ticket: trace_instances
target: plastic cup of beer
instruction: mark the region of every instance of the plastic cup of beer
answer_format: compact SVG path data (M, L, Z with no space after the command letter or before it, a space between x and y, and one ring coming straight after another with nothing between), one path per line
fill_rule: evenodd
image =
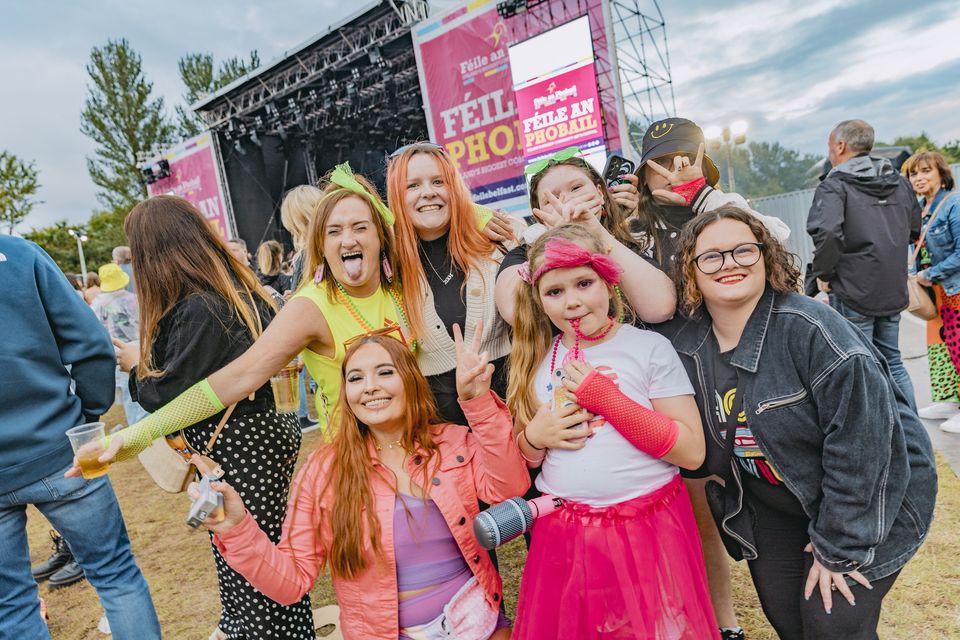
M101 442L105 435L105 424L101 422L93 422L80 425L67 430L66 434L70 441L73 450L77 458L84 479L95 479L107 473L109 467L109 463L100 462L98 458L104 451Z
M284 414L296 413L299 409L300 402L299 387L299 368L295 361L282 369L270 378L277 413Z

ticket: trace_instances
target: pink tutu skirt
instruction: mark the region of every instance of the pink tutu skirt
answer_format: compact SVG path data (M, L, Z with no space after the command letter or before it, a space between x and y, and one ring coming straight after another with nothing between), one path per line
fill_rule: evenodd
M589 640L593 639L706 640L720 637L709 594L699 535L686 488L678 474L671 482L647 495L606 507L569 503L559 512L536 521L532 533L532 541L522 578L513 640Z

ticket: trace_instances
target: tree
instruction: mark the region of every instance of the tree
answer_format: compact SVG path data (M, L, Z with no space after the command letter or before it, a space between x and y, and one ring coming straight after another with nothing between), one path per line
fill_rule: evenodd
M185 139L198 134L205 128L201 119L189 109L189 105L220 89L260 66L259 54L255 50L250 53L249 61L244 61L237 57L231 57L223 62L215 73L213 55L209 53L189 53L178 60L178 65L180 76L186 88L183 98L187 107L176 105L177 123L180 135Z
M8 233L12 234L15 227L30 213L34 206L42 202L34 198L40 186L38 179L38 172L33 162L25 162L19 159L15 155L3 150L0 154L0 222L8 226Z
M777 142L751 142L744 147L738 145L731 154L737 192L748 198L755 198L789 192L815 186L817 177L809 172L811 167L822 160L822 156L811 154L802 154L798 151L786 148ZM726 162L726 151L714 143L708 151L720 170L722 185L729 185Z
M109 209L128 208L147 195L137 165L138 155L172 142L174 132L164 115L164 103L162 98L151 99L152 85L143 74L141 58L131 47L126 39L108 41L106 46L93 49L87 69L92 85L88 85L88 94L81 116L81 132L93 139L97 146L93 158L87 158L87 166L92 180L101 190L97 195L99 201Z
M59 221L50 226L39 229L35 229L25 234L25 238L40 245L54 260L60 268L66 272L76 273L80 271L79 260L75 239L69 235L68 230L76 227L65 221Z

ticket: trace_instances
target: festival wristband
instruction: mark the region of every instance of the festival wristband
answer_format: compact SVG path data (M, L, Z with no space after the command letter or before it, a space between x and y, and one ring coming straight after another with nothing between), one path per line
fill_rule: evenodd
M676 443L679 433L679 428L673 420L634 401L624 394L610 378L593 369L582 381L575 393L577 403L584 409L603 417L636 448L656 458L660 458L671 450Z
M696 195L706 184L706 179L702 176L694 180L678 185L671 187L672 192L681 195L684 199L685 206L691 206Z
M189 427L222 411L225 407L208 383L207 378L190 387L160 409L134 424L113 434L106 436L102 441L104 448L108 447L113 438L119 435L123 437L123 446L115 457L117 461L131 458L148 447L156 439Z

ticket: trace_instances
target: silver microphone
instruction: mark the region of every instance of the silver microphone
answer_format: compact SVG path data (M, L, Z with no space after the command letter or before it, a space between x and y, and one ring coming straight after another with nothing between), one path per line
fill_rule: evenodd
M529 531L537 518L550 514L563 506L564 501L554 496L544 495L528 502L521 497L515 497L491 507L477 515L473 524L474 534L480 545L485 549L490 550L504 544Z

